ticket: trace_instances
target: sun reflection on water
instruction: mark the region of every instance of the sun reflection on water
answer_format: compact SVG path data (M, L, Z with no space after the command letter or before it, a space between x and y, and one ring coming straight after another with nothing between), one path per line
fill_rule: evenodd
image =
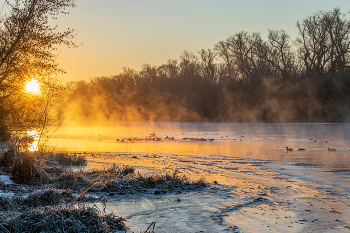
M33 142L29 144L28 151L33 151L31 152L38 151L39 136L37 131L33 130L29 131L27 131L27 134L30 138L31 136L34 140Z

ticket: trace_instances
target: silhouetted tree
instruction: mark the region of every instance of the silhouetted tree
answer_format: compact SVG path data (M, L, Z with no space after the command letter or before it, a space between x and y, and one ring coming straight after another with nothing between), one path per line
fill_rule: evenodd
M229 49L229 45L228 41L221 41L216 45L215 45L214 49L216 52L219 58L223 61L222 65L219 64L218 67L220 75L220 77L223 79L219 81L223 81L225 82L230 79L234 78L236 76L234 72L235 72L233 62L234 64L234 58L231 54Z
M338 8L331 11L318 12L297 23L300 35L296 42L283 30L269 30L267 38L263 39L259 33L239 32L220 42L213 49L201 50L196 54L185 51L181 54L179 59L172 59L159 66L143 65L140 72L125 67L123 72L112 77L95 78L87 82L76 82L67 93L68 102L76 102L76 113L72 115L85 120L107 119L112 120L192 121L276 122L339 122L350 118L350 97L349 40L350 23L345 14L341 13Z
M346 18L345 14L341 13L339 7L331 11L319 11L299 22L297 22L297 26L300 36L297 40L299 47L299 58L304 61L304 65L307 73L314 72L312 73L323 74L334 73L338 71L344 71L344 69L348 68L350 47L350 20Z
M74 7L74 0L51 0L47 1L35 0L6 0L4 10L0 16L0 104L1 108L0 117L2 122L10 122L12 128L18 123L19 118L24 117L23 124L25 121L28 125L16 125L21 128L30 127L39 122L33 119L29 122L27 117L34 117L29 114L43 115L34 111L38 106L31 108L31 104L24 104L24 87L26 82L34 78L41 82L43 93L51 86L56 83L52 76L63 72L55 61L56 56L55 51L59 45L76 46L70 40L74 35L74 30L69 29L60 33L52 24L49 20L54 19L61 13L68 13L64 10L68 7ZM47 106L45 99L42 106ZM35 103L34 99L31 103Z
M288 34L283 30L275 31L277 30L269 30L268 37L268 41L264 42L261 40L256 44L257 48L257 54L260 58L269 63L271 71L273 74L282 78L287 78L291 77L295 75L297 71L297 64L296 57L292 50L292 43Z
M201 69L203 73L202 74L202 75L207 82L207 80L210 82L216 82L217 76L216 78L217 72L217 66L215 63L215 59L216 55L211 49L205 50L203 49L199 51L198 52L200 56L202 68Z

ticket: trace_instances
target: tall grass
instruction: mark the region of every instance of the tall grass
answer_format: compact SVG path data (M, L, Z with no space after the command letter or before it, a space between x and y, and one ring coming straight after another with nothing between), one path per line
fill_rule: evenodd
M24 151L26 152L21 152L17 150L13 147L9 147L4 153L0 155L0 167L8 168L11 172L11 179L16 183L22 184L39 185L44 183L48 183L52 177L49 175L52 174L57 175L63 173L64 167L71 166L80 166L86 164L86 159L84 156L76 155L71 155L67 153L56 153L34 152Z

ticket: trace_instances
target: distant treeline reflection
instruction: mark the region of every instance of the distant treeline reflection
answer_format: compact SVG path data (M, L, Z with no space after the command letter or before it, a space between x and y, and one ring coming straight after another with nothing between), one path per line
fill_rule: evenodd
M61 111L74 102L74 107L69 117L72 120L123 120L168 121L214 121L253 122L345 122L350 115L350 71L349 67L350 57L350 22L347 15L341 13L339 8L327 12L319 11L297 23L299 37L293 41L284 30L270 30L266 40L262 39L260 33L239 32L215 45L214 49L202 50L196 54L184 52L178 60L170 60L165 64L158 66L144 65L140 72L125 67L123 73L110 77L100 77L85 81L70 82L66 84L66 99L61 104Z

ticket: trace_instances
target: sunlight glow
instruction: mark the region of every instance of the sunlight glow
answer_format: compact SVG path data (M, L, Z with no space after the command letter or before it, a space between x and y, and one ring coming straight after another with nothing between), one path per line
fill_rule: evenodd
M39 94L40 90L39 83L35 80L31 80L33 81L29 81L26 85L26 91L29 93L35 94Z
M34 151L38 151L39 136L37 131L33 130L32 131L28 131L27 134L29 136L33 138L35 140L30 144L29 145L28 150L34 152Z

